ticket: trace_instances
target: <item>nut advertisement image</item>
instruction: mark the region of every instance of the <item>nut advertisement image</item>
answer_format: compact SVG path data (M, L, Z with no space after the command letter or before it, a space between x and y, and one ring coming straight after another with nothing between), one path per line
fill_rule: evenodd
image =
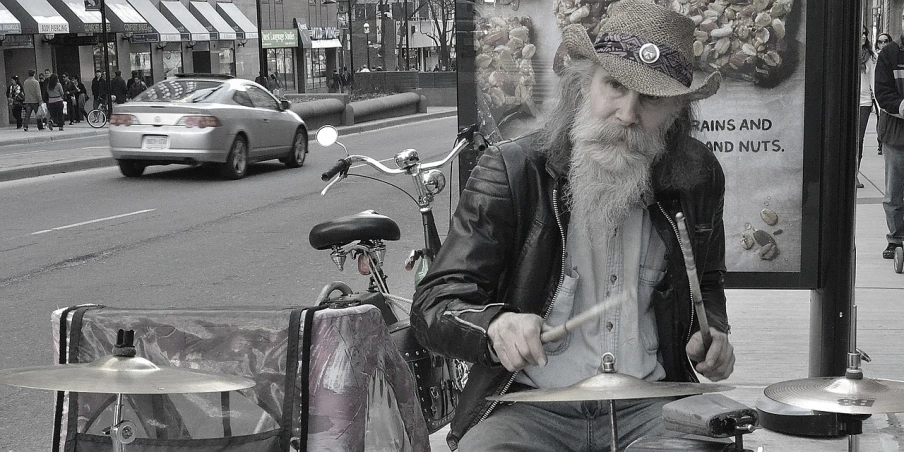
M800 272L803 162L805 25L806 0L654 0L659 4L685 15L694 21L695 82L700 83L710 72L719 71L724 78L717 94L698 103L694 127L696 135L718 157L726 176L725 212L726 262L729 272ZM560 47L562 28L572 24L582 24L593 41L608 17L606 11L619 0L496 0L478 0L475 19L476 75L478 91L477 116L483 130L491 140L511 139L534 130L547 102L556 94L557 70L570 62Z

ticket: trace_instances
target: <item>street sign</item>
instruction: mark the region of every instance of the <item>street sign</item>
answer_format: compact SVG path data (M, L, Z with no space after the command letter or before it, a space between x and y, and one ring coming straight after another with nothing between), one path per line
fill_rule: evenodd
M84 0L85 6L85 10L88 11L100 11L102 0Z

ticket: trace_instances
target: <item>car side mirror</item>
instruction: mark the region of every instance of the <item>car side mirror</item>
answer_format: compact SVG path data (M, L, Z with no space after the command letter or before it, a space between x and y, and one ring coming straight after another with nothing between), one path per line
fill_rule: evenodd
M290 102L287 100L281 100L280 102L280 106L282 110L289 110L290 106Z

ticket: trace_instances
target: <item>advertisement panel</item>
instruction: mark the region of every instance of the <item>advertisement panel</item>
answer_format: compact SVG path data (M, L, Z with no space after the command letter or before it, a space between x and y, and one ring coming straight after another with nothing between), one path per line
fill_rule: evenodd
M271 30L261 30L262 48L277 48L298 47L298 31L295 29L275 29Z
M695 22L695 80L699 82L716 69L724 76L719 93L698 103L694 125L696 136L717 156L726 175L725 215L727 282L736 287L813 288L816 282L816 234L806 234L817 222L818 208L813 202L805 206L805 179L812 174L813 151L806 153L805 120L807 9L805 0L655 0L659 4L684 14ZM515 138L541 126L543 105L553 101L558 81L557 70L567 63L567 54L559 47L564 26L580 23L594 40L607 16L605 11L617 1L561 0L550 2L535 0L478 1L473 10L472 23L458 26L473 38L457 40L459 56L474 59L459 66L473 69L473 79L459 76L459 113L462 125L477 122L491 141ZM462 99L462 93L476 97L472 103Z

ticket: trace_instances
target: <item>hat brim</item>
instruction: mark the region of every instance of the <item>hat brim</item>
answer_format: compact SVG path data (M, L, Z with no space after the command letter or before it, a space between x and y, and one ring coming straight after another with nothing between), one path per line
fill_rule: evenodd
M567 26L563 31L562 43L571 59L583 59L596 62L606 70L611 76L630 89L646 95L661 97L677 97L682 96L690 100L698 100L708 98L717 92L721 82L721 74L717 71L709 74L703 82L695 86L687 87L673 78L656 70L650 68L640 63L615 55L597 53L586 31L582 26L576 24Z

